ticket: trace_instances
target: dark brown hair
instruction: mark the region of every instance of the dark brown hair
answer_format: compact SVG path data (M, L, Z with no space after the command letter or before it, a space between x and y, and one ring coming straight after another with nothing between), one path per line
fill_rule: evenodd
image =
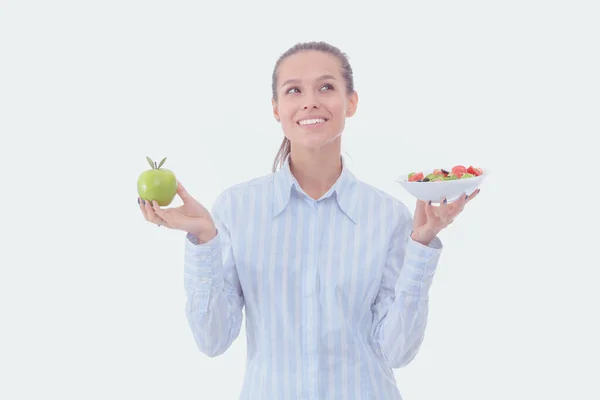
M336 47L325 42L309 42L299 43L290 48L280 56L275 65L272 76L272 95L274 100L278 101L277 90L278 70L281 62L290 56L303 51L315 50L330 54L336 57L341 62L342 75L345 80L347 92L350 96L354 91L353 72L347 55ZM284 137L274 161L273 168L273 172L281 167L286 157L290 154L291 146L289 139Z

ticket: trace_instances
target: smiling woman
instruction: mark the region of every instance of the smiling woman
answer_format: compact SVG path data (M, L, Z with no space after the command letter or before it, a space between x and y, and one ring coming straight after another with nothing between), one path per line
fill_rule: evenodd
M275 118L282 123L285 135L273 165L273 173L282 165L286 158L291 152L291 140L296 139L296 147L302 147L301 137L294 136L295 130L289 128L298 124L311 131L318 131L333 117L335 123L327 127L329 134L322 132L322 136L336 140L344 129L345 119L342 110L346 112L345 116L350 117L355 113L358 100L358 96L354 89L353 72L347 56L336 47L324 42L298 43L280 56L275 65L272 76L272 100ZM303 111L304 115L298 115L296 120L286 120L295 109ZM314 101L320 102L315 106Z
M392 369L407 365L416 355L423 340L427 320L429 291L442 249L438 233L452 222L474 195L437 207L418 201L414 218L402 202L356 178L341 158L341 137L347 119L356 113L358 100L348 59L340 50L326 43L299 43L282 55L276 63L273 74L273 115L282 127L284 138L271 173L231 187L222 192L210 213L178 183L178 192L184 204L179 208L163 209L155 202L140 205L148 221L186 232L184 266L187 316L191 330L200 351L212 357L224 353L239 335L245 307L248 357L241 399L401 399Z

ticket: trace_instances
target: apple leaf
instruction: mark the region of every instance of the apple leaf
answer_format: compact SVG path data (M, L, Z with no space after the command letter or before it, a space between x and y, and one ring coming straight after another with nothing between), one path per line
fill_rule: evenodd
M153 161L148 157L146 157L146 158L148 162L152 168L153 169L155 169L155 165Z
M160 169L162 165L163 165L167 158L166 157L164 158L163 159L160 163L159 162L158 169Z

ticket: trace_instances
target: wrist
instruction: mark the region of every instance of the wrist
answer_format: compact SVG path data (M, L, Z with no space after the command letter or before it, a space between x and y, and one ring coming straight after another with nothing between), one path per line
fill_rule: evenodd
M217 229L215 228L207 232L203 232L199 233L191 232L191 234L197 238L199 243L200 244L204 244L210 241L216 237L217 233Z
M414 241L422 244L428 246L431 242L436 236L440 231L427 227L423 226L413 230L410 236Z

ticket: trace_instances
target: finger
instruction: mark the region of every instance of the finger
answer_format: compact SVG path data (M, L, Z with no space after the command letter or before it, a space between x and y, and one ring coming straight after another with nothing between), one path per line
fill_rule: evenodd
M427 213L426 215L426 210L427 206L426 202L421 200L417 200L417 202L414 219L414 225L417 226L423 225L426 221Z
M163 221L163 225L169 228L172 226L172 218L170 210L161 208L156 201L152 201L153 206L153 210L158 218Z
M466 193L463 193L460 197L449 206L449 209L447 215L448 220L453 221L463 210L466 204L467 198L467 197Z
M435 220L438 218L435 212L436 207L431 204L431 202L429 202L425 207L425 212L427 217L427 221L430 221Z
M157 216L154 210L150 201L146 201L145 203L145 207L146 213L148 218L147 219L148 221L155 224L158 224L163 221Z
M466 203L470 202L473 199L480 193L480 189L478 189L469 195L466 201Z
M139 207L145 219L148 220L148 218L145 205L145 200L138 197L138 201Z
M439 205L433 210L436 216L436 217L441 218L447 213L448 209L448 205L447 198L443 196L440 200Z
M467 196L466 192L463 192L455 201L450 204L448 208L449 208L450 213L453 213L464 208L468 196Z

